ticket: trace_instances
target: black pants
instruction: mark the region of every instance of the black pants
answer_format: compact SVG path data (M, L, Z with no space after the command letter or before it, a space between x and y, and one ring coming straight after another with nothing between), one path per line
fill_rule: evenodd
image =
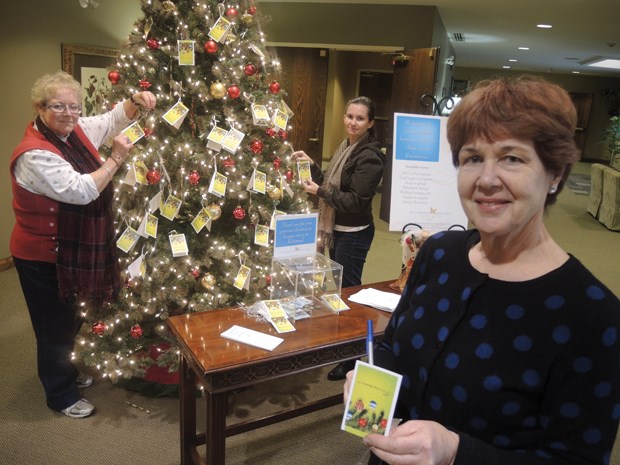
M75 337L81 325L81 319L75 306L60 303L55 264L51 263L18 259L14 257L14 261L28 309L37 344L37 365L38 375L45 391L48 408L59 411L70 406L79 400L81 396L76 384L77 370L71 361L71 354L73 350Z

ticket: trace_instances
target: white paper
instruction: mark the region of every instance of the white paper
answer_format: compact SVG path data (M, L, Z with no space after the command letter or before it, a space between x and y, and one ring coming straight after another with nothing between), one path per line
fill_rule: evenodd
M284 341L284 339L236 325L221 333L221 336L235 341L271 351L275 349L278 345Z
M358 303L370 306L388 312L393 312L399 301L401 296L398 294L382 291L371 288L366 288L350 296L348 300Z

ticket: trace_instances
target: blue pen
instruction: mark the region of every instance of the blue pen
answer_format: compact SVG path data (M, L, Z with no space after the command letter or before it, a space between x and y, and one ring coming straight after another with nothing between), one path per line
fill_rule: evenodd
M372 365L374 364L373 355L373 321L371 320L367 320L367 346L368 362L371 366Z

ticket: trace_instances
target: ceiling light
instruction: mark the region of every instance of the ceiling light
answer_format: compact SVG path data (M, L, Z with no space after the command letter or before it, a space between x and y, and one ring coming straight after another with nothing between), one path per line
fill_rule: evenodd
M504 69L509 69L512 67L508 65L505 65L501 67Z
M515 59L510 59L507 61L512 62L516 62L519 60Z
M598 56L588 60L582 61L581 64L586 66L591 67L620 70L620 58L610 58Z
M537 28L545 29L549 29L553 27L552 25L548 24L539 24L538 23Z
M530 50L530 48L528 47L521 46L517 48L519 49L517 50Z

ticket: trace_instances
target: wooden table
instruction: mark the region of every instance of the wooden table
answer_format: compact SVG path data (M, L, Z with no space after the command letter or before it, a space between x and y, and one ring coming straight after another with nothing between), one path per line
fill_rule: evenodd
M380 290L393 292L386 282L342 289L342 298L351 309L337 314L327 314L297 321L295 332L279 334L267 323L248 316L242 309L235 307L172 317L167 320L168 325L178 340L181 352L180 365L180 436L182 465L223 465L225 461L225 442L228 437L342 403L340 394L254 420L226 425L229 392L244 387L366 355L365 339L368 319L373 320L375 337L382 335L390 317L389 313L351 302L348 297L363 288L370 287ZM284 342L271 352L222 338L220 334L235 324L283 338ZM196 380L204 387L206 398L206 434L196 434ZM206 463L201 459L196 447L206 443Z

